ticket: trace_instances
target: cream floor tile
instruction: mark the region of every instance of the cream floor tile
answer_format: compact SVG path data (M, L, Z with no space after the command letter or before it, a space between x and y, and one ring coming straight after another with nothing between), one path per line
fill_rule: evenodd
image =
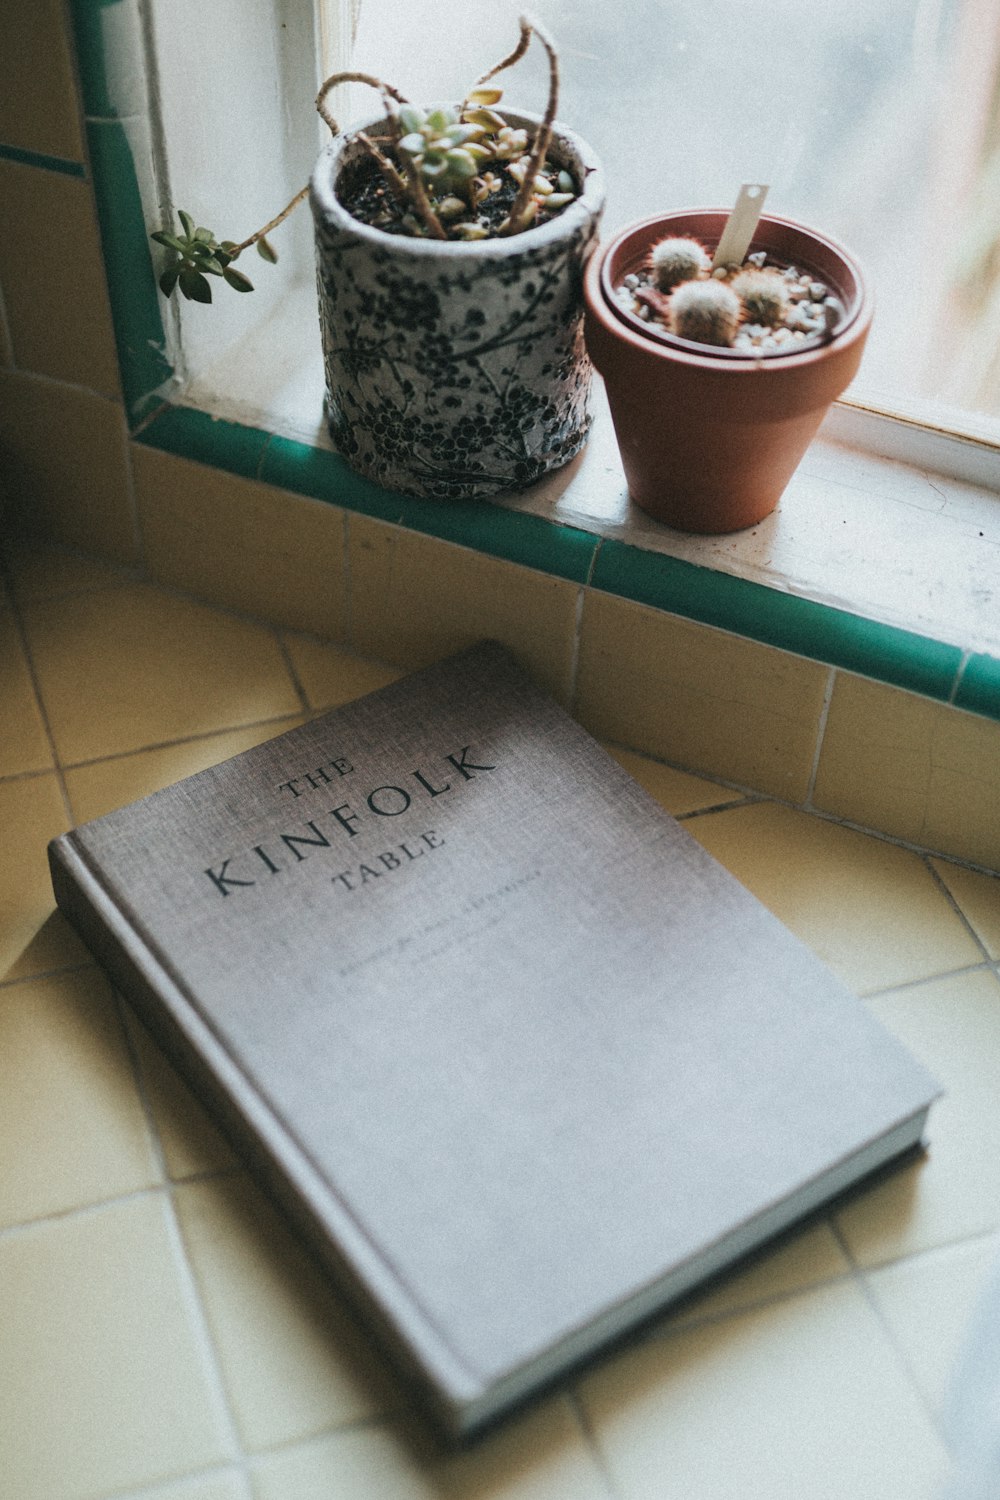
M1000 960L1000 875L992 876L970 870L943 860L931 860L932 865L954 898L991 957Z
M307 630L332 639L343 639L345 632L345 513L337 507L135 444L133 462L147 562L153 579L177 586L204 599L296 630Z
M198 1279L230 1399L245 1447L254 1450L287 1443L386 1411L400 1399L364 1339L314 1265L261 1194L241 1175L182 1185L177 1192L178 1210L188 1251Z
M136 580L136 569L110 563L28 537L14 537L3 542L3 550L14 599L20 602L125 585Z
M465 1452L432 1458L391 1429L375 1429L342 1433L258 1461L254 1469L254 1500L330 1500L333 1496L361 1500L607 1500L609 1492L567 1402L555 1399L502 1427Z
M741 799L741 794L720 785L675 769L614 744L607 744L605 748L637 782L674 817Z
M0 980L19 978L89 962L89 954L55 908L46 856L47 841L68 829L69 822L54 773L0 782L0 827L3 831L3 857L0 861Z
M404 668L363 657L344 647L318 641L308 636L288 634L284 638L296 674L311 707L317 711L329 709L374 691L404 676Z
M525 567L363 517L350 518L351 640L358 650L370 656L416 668L489 637L505 644L538 682L565 704L569 701L572 656L579 586Z
M4 1315L0 1322L0 1446L5 1492L18 1500L90 1500L219 1463L228 1457L224 1419L193 1319L161 1195L153 1194L0 1235L0 1283L4 1288Z
M92 968L0 988L0 1132L6 1163L0 1178L0 1227L129 1193L159 1181L159 1174L124 1040L121 1024L107 982L97 969Z
M202 1105L179 1076L172 1065L133 1014L126 1009L127 1022L137 1052L145 1091L153 1114L167 1172L175 1180L231 1168L236 1165L235 1157Z
M712 1282L707 1290L684 1302L664 1323L664 1327L681 1327L752 1307L851 1274L851 1264L827 1223L819 1222L790 1233L752 1257L742 1267Z
M601 738L624 743L646 753L797 802L804 799L808 786L829 673L827 667L718 630L608 595L587 590L580 633L576 712L582 723Z
M297 713L301 707L279 646L270 630L146 586L135 585L71 598L39 601L23 607L29 644L57 751L63 763L89 760Z
M906 849L777 804L759 803L693 819L687 826L692 834L856 991L867 993L981 962L982 953L920 857Z
M927 1133L929 1151L925 1159L905 1168L843 1208L835 1220L853 1257L864 1266L872 1266L966 1237L1000 1228L1000 1117L997 1082L1000 1053L1000 979L987 969L926 983L869 1001L874 1012L938 1078L946 1092L932 1107Z
M14 776L24 772L47 770L53 767L53 757L36 699L27 663L13 612L0 593L0 777Z
M774 1304L765 1309L650 1341L587 1379L582 1387L584 1405L620 1500L812 1500L933 1500L945 1461L944 1450L872 1309L852 1280Z
M1000 1238L984 1237L947 1247L866 1274L866 1282L878 1308L929 1406L940 1414L950 1396L957 1360L987 1280L996 1272L1000 1250Z
M101 761L67 770L65 779L75 823L85 822L139 799L280 734L302 722L303 716L297 715L176 744Z

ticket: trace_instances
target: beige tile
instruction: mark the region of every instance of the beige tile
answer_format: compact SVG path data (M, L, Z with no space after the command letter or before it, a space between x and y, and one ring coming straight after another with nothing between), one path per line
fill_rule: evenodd
M743 1266L713 1281L707 1290L683 1302L664 1322L663 1327L683 1326L749 1308L850 1274L851 1264L827 1222L817 1222L786 1234L748 1259Z
M556 1400L513 1420L466 1451L446 1457L430 1457L393 1430L374 1429L333 1435L319 1442L266 1457L254 1465L254 1500L326 1500L337 1495L355 1500L606 1500L608 1490L567 1403Z
M1000 1054L1000 980L987 969L924 984L869 1001L875 1013L938 1078L946 1092L932 1107L927 1133L929 1148L926 1158L898 1172L849 1203L835 1217L852 1256L867 1267L1000 1227L1000 1112L997 1107L997 1059Z
M1000 960L1000 876L991 876L940 860L930 862L945 884L991 957Z
M54 773L0 783L0 827L3 831L3 858L0 862L0 980L25 977L89 961L89 955L59 913L55 913L46 855L47 842L70 826Z
M929 848L994 868L1000 867L1000 724L864 679L838 672L817 773L814 801L819 807Z
M305 636L287 635L284 639L297 677L312 708L321 711L337 706L374 691L398 679L405 671L400 667L362 657L342 646L320 642Z
M949 1397L956 1366L970 1322L989 1277L996 1272L1000 1250L1000 1239L985 1237L950 1246L867 1273L865 1280L877 1307L928 1405L940 1413Z
M345 591L345 513L336 507L134 444L133 455L137 500L150 575L209 601L294 629L309 631L329 639L342 639L346 632Z
M41 601L24 606L24 621L44 703L58 754L64 763L87 760L294 714L301 708L278 642L268 629L169 595L150 586L135 585L76 597Z
M118 757L71 769L66 772L66 783L75 823L85 822L132 802L240 753L282 733L301 722L303 716L298 715L156 749Z
M30 5L11 4L0 7L0 54L4 59L4 85L0 93L0 140L12 146L75 161L83 161L83 148L78 101L66 13L60 0L38 0Z
M946 1461L943 1448L874 1313L853 1281L844 1281L748 1314L651 1341L594 1374L582 1384L584 1405L620 1500L733 1500L734 1496L760 1496L772 1500L859 1500L933 1500Z
M170 1062L131 1011L126 1011L128 1025L139 1061L145 1092L152 1111L168 1175L174 1180L232 1168L237 1164L232 1152L203 1107L179 1076Z
M53 757L36 699L28 665L13 612L0 593L0 778L32 771L50 770L53 765Z
M3 1434L5 1490L18 1500L88 1500L190 1472L228 1457L223 1422L178 1264L162 1198L155 1194L0 1236L0 1283L5 1287L4 1316L0 1321L0 1430Z
M676 817L739 799L740 794L725 787L685 773L614 744L609 744L605 747L624 769L667 811Z
M10 985L0 989L0 1133L7 1163L0 1178L0 1225L8 1225L119 1196L160 1181L119 1018L106 980L96 968Z
M876 838L783 806L759 803L695 818L686 826L704 847L724 864L856 991L868 993L980 962L982 953L919 855Z
M177 1191L178 1211L190 1259L195 1269L229 1397L245 1447L255 1450L286 1443L387 1410L398 1397L382 1367L368 1351L365 1339L299 1244L294 1240L275 1211L243 1174L181 1185Z
M96 589L120 586L135 581L138 570L113 564L30 537L11 537L4 540L3 551L14 599L21 602L92 591Z
M703 773L796 801L803 800L808 789L829 669L736 636L588 589L585 599L580 642L576 712L590 732Z
M138 559L138 543L133 511L123 407L90 391L10 372L0 372L0 470L5 469L10 528L98 554L118 562L131 563Z
M363 517L351 517L349 532L351 642L362 654L416 668L488 637L505 644L538 682L564 703L568 703L578 587L564 580Z
M15 364L19 369L84 386L115 399L120 395L117 358L98 230L90 184L80 179L0 159L0 199L5 205L0 221L0 273Z

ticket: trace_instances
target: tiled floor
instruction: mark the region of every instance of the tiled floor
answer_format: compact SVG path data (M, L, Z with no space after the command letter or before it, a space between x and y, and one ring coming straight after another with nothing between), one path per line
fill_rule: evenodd
M0 1484L3 1500L341 1500L713 1500L932 1500L948 1468L942 1416L964 1327L1000 1249L1000 881L624 753L625 765L853 986L947 1085L931 1118L930 1155L801 1230L470 1451L446 1459L431 1451L390 1376L76 939L53 912L43 853L48 837L389 679L394 669L157 591L105 566L23 550L13 558L0 604Z

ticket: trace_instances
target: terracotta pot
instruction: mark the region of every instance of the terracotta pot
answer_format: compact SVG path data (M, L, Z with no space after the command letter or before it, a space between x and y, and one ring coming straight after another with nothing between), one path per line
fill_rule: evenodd
M487 496L524 486L568 462L583 446L591 421L589 394L592 370L583 342L583 264L594 247L604 198L602 173L585 142L557 124L549 155L574 173L581 195L551 220L509 238L469 242L445 242L391 235L357 221L339 203L334 189L341 172L363 151L350 131L335 138L322 153L312 179L311 196L316 232L319 299L326 374L328 423L337 449L354 469L381 484L408 494L445 499ZM503 112L511 125L536 127L537 116ZM360 125L372 136L386 131L383 117Z
M735 531L753 525L772 512L831 403L845 390L858 368L872 317L871 299L857 262L833 240L791 220L763 215L751 249L766 250L775 263L810 272L837 294L846 311L830 339L795 352L754 356L687 341L643 324L614 301L613 287L642 265L656 241L671 235L692 236L713 250L728 214L722 210L685 210L652 218L627 228L592 257L585 276L586 340L593 363L604 378L630 494L640 507L657 519L682 530L707 533Z

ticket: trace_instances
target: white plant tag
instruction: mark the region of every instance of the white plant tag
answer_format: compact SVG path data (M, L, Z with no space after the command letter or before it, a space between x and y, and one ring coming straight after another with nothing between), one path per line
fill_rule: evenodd
M742 185L736 202L727 220L712 262L712 269L729 265L741 265L746 257L755 234L769 185L749 183Z

